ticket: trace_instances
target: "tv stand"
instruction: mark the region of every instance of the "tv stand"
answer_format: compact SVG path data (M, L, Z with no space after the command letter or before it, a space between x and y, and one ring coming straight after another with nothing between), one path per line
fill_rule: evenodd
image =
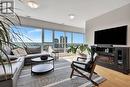
M111 44L104 44L106 45L102 44L97 44L98 47L113 47L113 45Z
M107 47L103 46L91 46L92 54L93 55L95 51L98 55L98 59L97 64L111 69L122 72L126 74L128 74L130 71L130 47L109 47L105 46Z

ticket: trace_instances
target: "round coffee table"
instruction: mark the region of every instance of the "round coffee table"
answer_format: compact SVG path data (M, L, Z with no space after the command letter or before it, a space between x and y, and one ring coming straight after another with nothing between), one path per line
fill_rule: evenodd
M31 59L31 73L34 73L39 74L48 72L54 70L54 58L50 57L49 57L45 60L43 60L39 57ZM52 62L53 63L48 63L48 62ZM33 66L33 64L34 64L34 65Z

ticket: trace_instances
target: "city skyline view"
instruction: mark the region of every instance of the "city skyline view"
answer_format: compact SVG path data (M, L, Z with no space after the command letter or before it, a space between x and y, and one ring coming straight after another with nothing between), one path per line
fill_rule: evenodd
M18 27L12 27L11 32L14 31L16 33L18 33L20 37L21 37L24 42L35 42L39 43L46 42L55 42L55 39L59 40L58 41L58 43L62 42L60 40L61 37L65 37L66 39L67 40L63 42L70 43L84 43L84 35L80 33L67 32L61 31L55 31L47 29L44 29L44 31L42 31L42 29L30 27L16 26ZM14 40L14 42L20 42L20 40ZM43 34L42 36L42 32L45 32ZM53 31L54 33L54 38L53 35ZM15 38L18 38L16 35ZM43 36L44 38L41 37ZM43 42L42 40L43 38Z

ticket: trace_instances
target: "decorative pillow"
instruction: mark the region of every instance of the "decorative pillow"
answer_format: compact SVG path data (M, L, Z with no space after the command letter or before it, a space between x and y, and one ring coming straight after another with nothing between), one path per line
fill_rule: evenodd
M24 56L28 54L27 53L24 48L17 48L17 50L20 56Z
M28 54L26 52L25 49L22 48L19 48L12 50L13 54L17 56L24 56Z
M3 50L7 53L5 54L10 55L11 53L11 47L10 47L6 45L3 47Z
M16 50L18 49L13 49L12 51L15 56L20 56L18 51Z

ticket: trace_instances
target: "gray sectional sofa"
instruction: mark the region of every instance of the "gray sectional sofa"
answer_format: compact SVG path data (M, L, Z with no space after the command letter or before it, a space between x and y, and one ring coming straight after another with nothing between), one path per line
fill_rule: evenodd
M0 65L0 70L1 68L0 73L0 87L16 87L17 80L21 70L24 65L24 57L19 57L17 60L13 61L11 65L12 65L12 71L11 68L8 64L5 64L5 66L7 73L7 79L5 79L5 75L3 70L2 69L2 65Z
M11 61L12 63L12 74L11 71L9 64L5 64L7 73L7 79L5 79L5 75L1 64L0 67L0 87L16 87L17 80L19 76L21 70L24 65L29 65L31 62L31 58L42 57L40 56L44 55L48 54L47 55L49 54L47 52L37 53L39 52L35 53L31 54L33 53L29 54L20 56L16 55L11 55L10 52L11 54L11 50L7 49L9 50L6 49L6 53L8 54L8 57L12 59L17 58L16 60Z

